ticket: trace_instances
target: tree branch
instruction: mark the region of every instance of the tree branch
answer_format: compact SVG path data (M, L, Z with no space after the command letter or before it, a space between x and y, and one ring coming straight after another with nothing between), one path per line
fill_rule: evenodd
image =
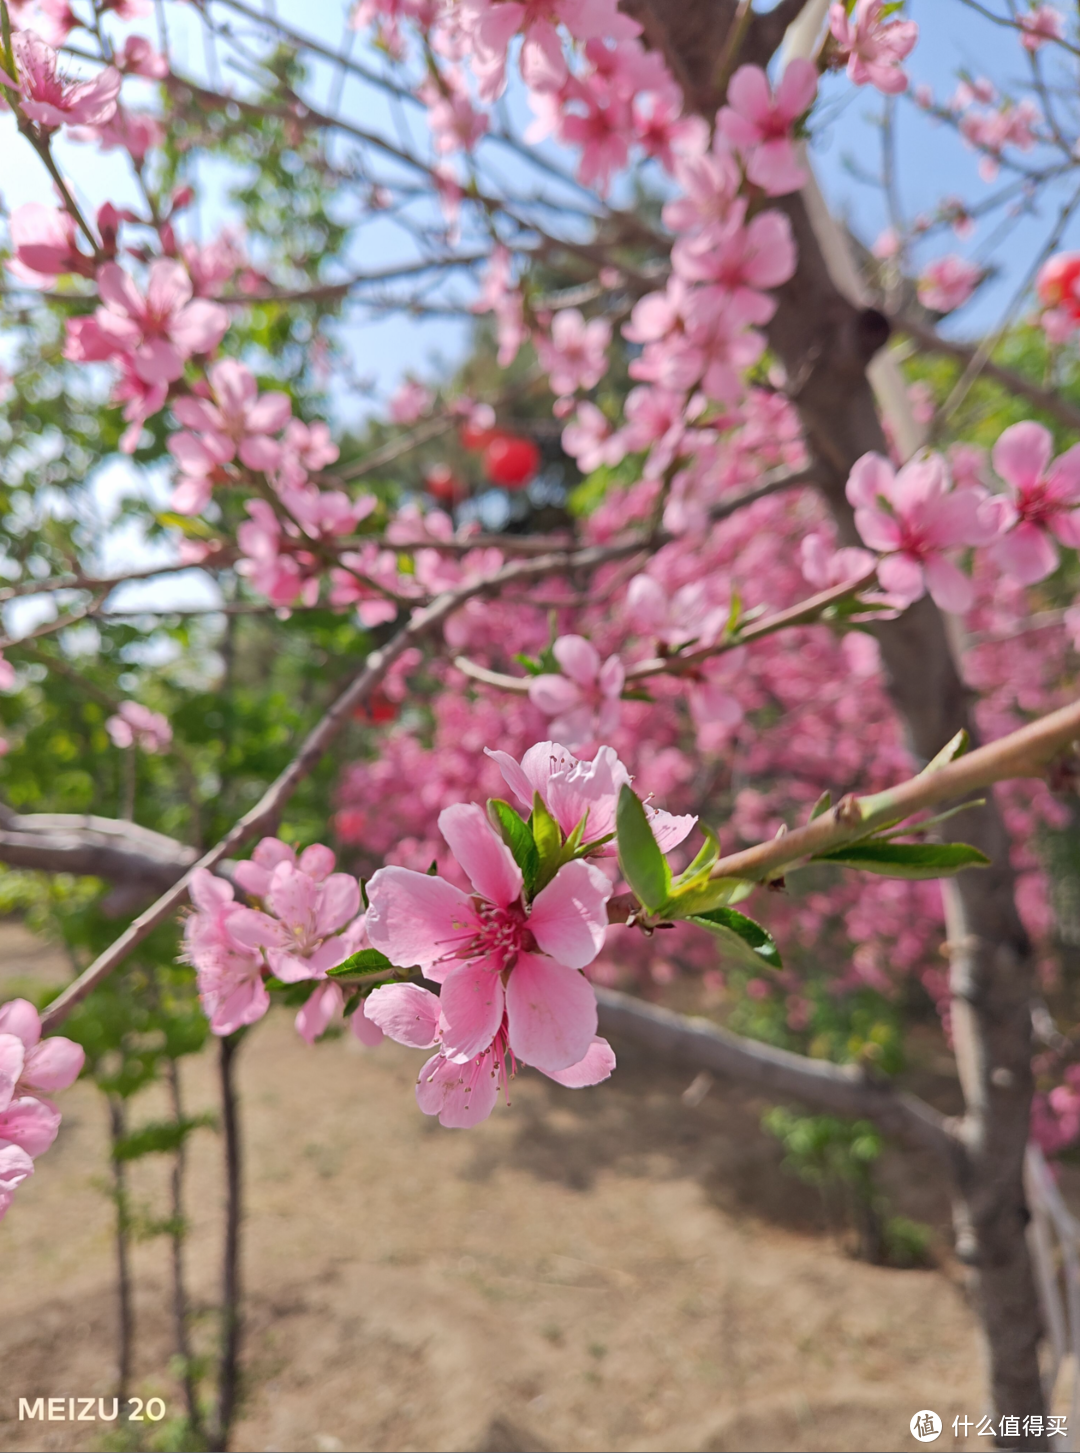
M915 1141L953 1163L956 1157L956 1143L949 1119L925 1102L854 1065L842 1066L808 1057L742 1037L703 1018L685 1016L616 991L596 986L600 1027L605 1034L622 1035L658 1053L738 1079L771 1094L795 1097L809 1104L847 1117L871 1119L887 1133Z
M171 886L196 859L196 851L166 836L130 822L87 815L42 813L22 816L0 806L0 861L13 867L98 877L126 885L135 884L145 890L162 890Z
M382 681L393 662L426 633L442 624L472 598L499 593L504 587L566 570L594 568L642 548L639 539L631 544L583 549L514 563L481 580L442 595L410 617L385 646L369 654L364 664L306 739L296 757L228 833L132 923L103 953L42 1012L43 1031L51 1031L142 941L185 901L193 873L200 868L213 869L236 848L260 833L272 831L285 804L304 777L308 775L352 715Z
M1016 371L987 360L982 363L981 372L1001 384L1012 393L1024 398L1070 429L1080 430L1080 409L1071 404L1056 391L1040 386ZM978 351L972 346L943 338L936 330L907 316L895 316L890 320L896 330L907 334L920 349L954 359L969 367L973 363Z

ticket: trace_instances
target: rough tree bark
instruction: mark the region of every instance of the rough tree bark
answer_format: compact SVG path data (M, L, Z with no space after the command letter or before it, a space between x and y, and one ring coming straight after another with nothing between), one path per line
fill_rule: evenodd
M995 1419L1045 1412L1037 1355L1042 1323L1025 1232L1028 1218L1022 1175L1033 1085L1031 1067L1031 1005L1034 989L1034 954L1016 909L1007 833L991 799L983 808L965 813L955 832L991 856L992 868L959 875L947 898L954 1036L967 1113L956 1129L955 1221L957 1254L968 1266L987 1347ZM791 221L800 259L794 277L780 289L768 340L785 369L826 499L844 543L860 543L844 490L850 468L863 452L888 452L866 366L888 337L888 323L879 313L853 306L834 283L801 193L776 201ZM805 0L783 0L770 12L749 17L738 0L622 0L623 8L641 21L647 42L663 50L695 109L711 121L735 63L767 64ZM917 758L928 759L962 726L976 739L969 692L958 671L941 612L927 597L876 630L890 689ZM740 20L745 25L736 57L731 39ZM1024 1447L1046 1446L1030 1437Z

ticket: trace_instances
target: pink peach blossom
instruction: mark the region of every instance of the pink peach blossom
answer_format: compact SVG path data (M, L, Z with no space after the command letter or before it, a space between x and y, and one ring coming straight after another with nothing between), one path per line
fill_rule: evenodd
M918 280L917 295L924 307L939 313L949 313L966 303L982 279L983 272L978 266L955 254L950 254L933 261L925 266Z
M621 714L620 698L625 680L625 670L617 655L603 661L591 643L576 634L558 637L552 649L563 674L546 673L533 678L529 686L529 699L546 715L554 719L548 723L553 738L572 748L608 735L617 727Z
M234 890L231 884L204 869L197 869L191 878L190 893L195 911L185 920L183 959L195 967L200 1001L214 1034L222 1036L255 1022L267 1012L270 1001L264 980L262 955L230 932L230 920L243 909L234 899Z
M1021 43L1028 51L1033 53L1049 40L1061 40L1065 33L1064 21L1060 12L1053 6L1040 4L1020 17L1018 23L1023 33Z
M539 362L548 375L551 390L558 395L570 395L580 389L589 390L601 381L608 368L607 352L611 339L611 325L607 319L599 317L586 322L580 310L571 308L558 311L552 320L549 337L539 333L535 340Z
M419 965L425 976L441 984L439 1023L444 1056L465 1065L490 1048L507 1016L509 1047L519 1059L550 1072L567 1069L582 1060L596 1031L596 1004L591 987L578 971L593 961L604 942L611 885L599 869L581 860L567 863L526 906L520 868L477 804L456 804L439 814L440 831L473 884L473 897L440 878L397 867L380 868L368 884L367 930L372 944L400 966Z
M928 591L942 609L958 613L968 609L973 599L971 582L945 553L955 548L988 543L997 534L997 524L990 524L981 511L987 496L977 488L952 489L945 461L936 453L909 463L896 473L884 457L870 452L855 462L847 483L847 498L855 508L855 524L865 544L883 556L878 565L878 580L885 591L899 603L907 606Z
M271 871L263 898L265 909L239 908L228 920L229 933L243 944L264 951L269 969L281 981L291 983L312 978L324 978L328 969L338 966L354 951L353 943L363 926L355 923L361 905L359 883L351 874L326 872L333 863L333 853L319 844L296 862L283 857Z
M793 124L812 106L817 90L817 70L808 60L796 59L789 62L773 96L766 73L758 66L744 65L736 70L728 86L727 103L717 115L718 126L723 135L743 156L749 181L773 197L800 189L806 182L806 173L798 161L791 135Z
M910 54L918 39L918 27L915 22L889 19L885 0L858 0L851 15L844 3L834 3L829 10L830 31L837 45L840 58L846 61L848 78L857 86L871 84L884 94L899 94L906 90L909 81L900 63Z
M57 52L33 31L21 30L14 33L11 41L17 75L6 80L20 95L22 110L28 118L49 131L64 125L93 125L107 123L115 113L122 77L114 67L106 66L90 81L73 81L59 74Z
M437 1115L446 1128L471 1128L492 1113L501 1089L507 1090L515 1068L515 1056L509 1045L509 1023L506 1015L490 1046L464 1064L440 1052L425 1063L418 1077L416 1094L419 1107L425 1114ZM441 1000L417 985L401 984L377 988L368 1000L369 1013L389 1037L412 1048L434 1047L442 1037ZM562 1070L540 1069L548 1077L569 1088L584 1088L609 1078L615 1066L615 1056L606 1040L594 1035L579 1063Z
M151 754L166 750L172 740L172 729L164 716L134 701L126 701L121 703L116 714L106 720L106 729L114 745L121 748L127 748L135 744Z
M996 517L1004 533L992 548L991 554L1004 572L1025 585L1036 583L1057 568L1058 554L1053 537L1070 548L1080 548L1080 445L1073 446L1052 462L1053 439L1046 427L1027 420L1003 431L992 452L993 468L1009 487L1008 497L995 497Z
M632 778L612 747L601 745L592 761L579 760L556 741L544 741L529 748L519 762L504 751L485 748L485 754L497 763L505 781L526 810L531 811L537 793L567 838L582 824L581 846L593 845L593 852L600 856L614 856L616 851L613 841L619 792L623 785L630 785ZM696 816L675 816L646 802L645 809L656 840L665 854L683 841L698 820Z
M180 377L187 357L212 352L228 328L228 314L222 306L202 299L193 299L192 283L182 265L170 259L158 259L150 265L145 296L131 277L113 262L104 263L98 272L98 289L103 302L92 317L69 324L65 356L75 361L130 356L137 375L149 384L168 383Z

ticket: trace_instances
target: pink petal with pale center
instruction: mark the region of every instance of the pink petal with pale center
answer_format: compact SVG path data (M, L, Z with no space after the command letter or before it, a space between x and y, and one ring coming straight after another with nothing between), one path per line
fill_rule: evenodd
M66 1037L58 1036L44 1039L28 1053L22 1081L31 1089L51 1093L67 1088L77 1079L85 1061L85 1053L82 1047Z

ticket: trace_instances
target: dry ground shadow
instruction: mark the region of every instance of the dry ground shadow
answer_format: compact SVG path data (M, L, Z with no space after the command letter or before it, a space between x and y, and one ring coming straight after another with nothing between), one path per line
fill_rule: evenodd
M946 1418L982 1410L975 1325L946 1257L942 1268L903 1273L854 1263L821 1228L816 1197L779 1170L777 1149L757 1128L763 1103L720 1081L695 1109L680 1098L693 1073L652 1063L625 1045L614 1081L593 1091L567 1092L530 1073L515 1084L512 1107L472 1133L446 1132L416 1111L411 1085L421 1057L388 1045L369 1053L344 1038L309 1051L277 1012L246 1041L239 1060L247 1155L245 1403L234 1446L247 1450L780 1449L913 1449L907 1421L917 1408L934 1407ZM18 1424L18 1396L112 1394L114 1366L110 1207L93 1182L103 1174L104 1111L92 1087L80 1085L66 1095L64 1131L0 1229L4 1316L0 1320L0 1450L100 1448L94 1426ZM138 1245L138 1388L179 1407L167 1366L170 1348L164 1244ZM212 1306L218 1273L221 1184L218 1137L202 1131L193 1144L190 1185L192 1287L199 1306ZM947 1209L934 1172L911 1158L889 1167L899 1209L941 1226ZM184 1069L191 1110L214 1107L214 1062L208 1054ZM138 1163L136 1196L160 1210L165 1165ZM8 971L28 941L4 930L0 961ZM139 1114L159 1112L149 1095Z

